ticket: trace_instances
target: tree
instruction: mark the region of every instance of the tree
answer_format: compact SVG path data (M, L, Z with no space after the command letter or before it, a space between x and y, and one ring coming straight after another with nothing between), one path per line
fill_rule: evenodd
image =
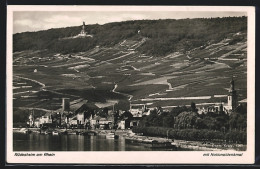
M113 111L114 124L114 128L117 128L117 124L119 119L119 111L118 110L114 112Z
M191 111L193 112L197 112L198 110L196 108L196 104L193 102L191 102Z
M122 120L123 119L128 119L128 120L132 119L133 115L130 113L132 112L126 111L122 114L120 114L122 115L118 118Z
M196 124L197 119L199 118L197 113L193 112L183 112L179 114L175 119L175 124L178 126L176 127L182 129L189 128L194 128Z
M98 115L101 117L107 118L108 116L108 108L106 106L105 109L104 107L102 111L101 112L100 110Z
M181 113L185 111L189 111L188 110L186 106L181 106L183 107L176 106L178 107L174 107L171 111L171 114L173 114L173 116L177 116Z

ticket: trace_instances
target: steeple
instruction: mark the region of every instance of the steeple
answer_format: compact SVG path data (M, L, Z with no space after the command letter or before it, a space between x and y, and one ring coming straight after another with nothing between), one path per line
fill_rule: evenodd
M230 82L230 88L229 92L231 92L235 90L234 81L232 76L232 78Z
M230 82L230 87L228 97L228 105L232 111L233 110L237 107L237 96L235 88L235 86L233 78L233 76Z

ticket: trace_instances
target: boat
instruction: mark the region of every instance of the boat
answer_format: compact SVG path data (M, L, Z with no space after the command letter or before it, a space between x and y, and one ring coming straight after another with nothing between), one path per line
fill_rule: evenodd
M32 132L40 134L42 132L39 130L35 130Z
M67 131L67 135L76 135L77 133L73 131Z
M54 131L53 130L52 135L59 135L59 132L58 131Z
M136 144L142 144L146 147L153 148L173 148L177 146L174 144L171 143L173 142L166 140L168 141L158 141L153 139L145 138L146 139L139 137L132 137L128 136L124 138L131 143Z
M119 137L119 136L112 132L111 133L107 133L106 136L107 139L118 139Z
M24 128L22 128L18 131L25 134L30 134L32 131L28 129Z
M83 132L80 131L76 131L76 135L83 135Z
M50 131L46 131L44 132L43 133L43 134L48 135L52 134L52 132Z
M81 133L84 135L93 136L97 135L97 132L93 131L88 131Z
M107 132L104 132L102 131L97 134L103 136L107 135Z
M157 142L156 140L149 139L145 139L141 141L143 142L141 143L151 144Z

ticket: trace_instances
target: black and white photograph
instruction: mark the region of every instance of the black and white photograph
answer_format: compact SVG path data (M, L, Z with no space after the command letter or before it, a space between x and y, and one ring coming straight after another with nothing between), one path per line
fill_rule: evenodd
M24 160L28 163L37 163L37 159L46 163L66 162L71 163L78 161L89 163L190 163L206 162L211 163L254 163L254 157L254 63L254 7L204 7L120 6L76 6L70 7L48 6L8 6L7 71L9 75L7 81L8 102L7 113L8 126L7 145L8 156L11 162L20 162ZM87 153L86 160L81 156ZM213 161L221 158L223 161ZM46 157L49 161L42 161Z

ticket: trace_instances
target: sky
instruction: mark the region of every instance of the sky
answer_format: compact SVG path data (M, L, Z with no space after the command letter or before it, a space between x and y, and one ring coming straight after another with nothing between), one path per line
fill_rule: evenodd
M82 25L83 20L86 25L91 24L103 24L111 22L117 22L131 20L140 20L147 19L151 20L158 19L173 19L196 18L224 17L235 16L246 16L246 12L228 12L224 11L220 12L206 12L198 11L200 12L192 11L157 11L15 11L13 14L13 33L21 33L21 32L45 30L53 28L57 28L74 26L78 26Z

